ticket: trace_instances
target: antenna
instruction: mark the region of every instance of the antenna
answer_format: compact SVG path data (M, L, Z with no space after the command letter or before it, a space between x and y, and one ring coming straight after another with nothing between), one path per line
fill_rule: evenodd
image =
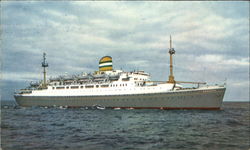
M170 46L169 50L170 58L170 71L169 80L166 82L171 83L175 83L173 72L173 60L172 55L176 53L175 52L174 48L172 48L172 43L171 34L170 36Z
M46 78L46 67L48 67L48 63L46 61L46 54L44 51L43 56L43 60L42 65L44 72L43 70L44 76L44 78L42 87L45 88L47 87Z
M172 39L170 34L170 50L172 47Z

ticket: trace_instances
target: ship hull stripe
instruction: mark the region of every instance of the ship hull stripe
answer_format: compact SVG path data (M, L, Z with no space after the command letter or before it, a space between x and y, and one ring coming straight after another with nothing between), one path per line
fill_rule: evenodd
M122 109L158 109L169 110L173 109L171 110L176 109L190 109L205 110L220 110L220 107L110 107L113 109L119 108Z

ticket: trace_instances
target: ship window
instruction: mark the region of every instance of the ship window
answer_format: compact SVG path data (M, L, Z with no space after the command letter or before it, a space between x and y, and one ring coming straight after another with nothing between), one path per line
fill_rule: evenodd
M129 78L122 78L122 81L129 81Z
M78 89L80 87L78 86L71 86L71 89Z
M52 89L55 89L55 87L52 87Z
M56 87L56 89L64 89L64 87Z
M68 89L69 89L69 87L65 87Z
M83 88L83 86L80 87Z
M99 85L96 85L96 88L99 88Z
M134 78L134 80L137 80L139 78Z
M101 85L101 87L105 87L105 88L110 86L108 85Z
M86 86L84 87L86 88L94 88L94 85L88 85Z

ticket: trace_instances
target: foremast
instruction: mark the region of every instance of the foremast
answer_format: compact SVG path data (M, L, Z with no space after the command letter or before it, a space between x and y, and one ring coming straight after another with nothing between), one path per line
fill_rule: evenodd
M175 51L173 47L172 46L172 39L170 34L170 46L169 50L170 58L170 70L169 81L168 79L167 83L171 83L175 84L178 83L193 84L197 84L199 88L200 83L201 84L206 84L206 82L195 82L181 81L176 81L174 80L173 69L173 56L171 56L175 54Z
M172 43L171 34L170 36L170 46L169 50L170 58L170 71L169 80L166 82L171 83L175 83L173 72L173 60L172 55L176 53L175 52L174 48L172 48Z

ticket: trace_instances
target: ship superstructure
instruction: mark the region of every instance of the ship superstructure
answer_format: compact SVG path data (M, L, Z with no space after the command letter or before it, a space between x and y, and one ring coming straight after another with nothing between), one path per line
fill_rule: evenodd
M100 59L99 64L99 70L92 73L85 73L77 75L67 76L61 76L47 80L46 79L46 67L48 67L48 63L46 61L46 55L44 52L42 66L44 69L44 78L42 82L38 83L33 83L27 88L22 90L14 95L18 104L22 106L52 106L83 107L90 107L94 105L99 105L104 107L119 108L150 108L173 109L220 109L225 90L224 85L220 86L211 86L203 85L202 87L198 86L195 88L183 88L179 83L189 83L201 85L207 83L197 82L185 82L175 81L173 73L172 55L176 53L172 45L172 40L170 36L170 46L169 50L170 58L170 71L169 80L164 82L160 81L150 81L150 74L143 71L137 71L127 72L120 70L113 70L112 56L105 56Z

